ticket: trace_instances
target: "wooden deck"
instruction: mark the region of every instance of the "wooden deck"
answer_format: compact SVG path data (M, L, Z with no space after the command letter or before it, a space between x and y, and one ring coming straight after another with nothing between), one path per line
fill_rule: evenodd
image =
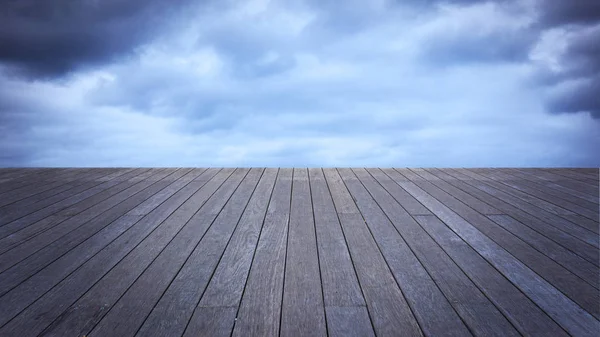
M199 168L159 169L41 169L0 169L0 336L373 336L568 336L596 336L600 333L599 262L599 169L260 169Z

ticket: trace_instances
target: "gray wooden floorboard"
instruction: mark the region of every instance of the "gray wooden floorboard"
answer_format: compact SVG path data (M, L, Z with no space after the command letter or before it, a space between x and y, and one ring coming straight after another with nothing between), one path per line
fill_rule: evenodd
M22 283L0 298L1 302L10 304L0 310L0 317L12 317L46 292L113 241L127 231L141 219L144 214L134 214L137 208L145 208L148 204L157 207L188 184L184 181L176 181L115 221L74 248Z
M224 193L216 195L205 204L205 208L217 208L216 212L203 212L202 208L197 212L128 288L105 315L91 331L78 331L78 333L91 336L131 336L135 335L164 292L181 270L183 275L187 270L192 270L206 277L210 277L222 254L262 174L263 169L254 169L248 170L240 169L232 175L231 188L223 189ZM140 264L136 262L128 268L122 266L122 273L137 274L131 271ZM109 293L119 293L113 287ZM197 283L195 284L200 289L204 288ZM105 303L111 302L105 296ZM98 315L94 315L94 319L99 319ZM186 281L192 280L186 277Z
M460 216L429 195L413 183L408 182L401 185L410 193L427 206L435 207L439 210L434 213L466 242L530 298L569 333L580 336L595 336L600 326L598 321L589 313L572 301L553 286L511 255L500 246L484 235Z
M595 168L351 168L0 168L0 336L27 336L291 336L595 336L600 330L600 283L599 170Z
M422 332L414 316L387 263L377 245L359 210L337 170L333 169L325 169L325 174L343 230L347 240L350 253L355 265L359 281L363 290L365 300L374 329L377 335L386 336L392 336L401 331L407 335L420 336Z
M286 253L292 182L293 169L280 169L266 214L264 224L258 242L238 312L233 332L233 336L279 336Z
M564 197L569 198L574 197L598 204L599 202L598 197L588 194L576 189L557 184L550 179L543 176L545 175L539 171L541 170L535 171L514 168L509 171L510 173L517 172L524 178L563 193Z
M316 237L311 196L307 169L294 168L292 183L291 210L288 235L281 320L280 336L327 336L322 286Z
M516 236L483 215L470 208L459 200L427 181L415 181L414 183L439 201L466 221L492 241L501 246L508 252L543 278L551 283L559 290L597 318L600 316L600 308L598 304L600 300L598 290L548 257L539 252Z
M585 243L591 245L597 249L599 246L599 238L597 234L560 217L556 214L536 206L510 193L511 189L488 178L484 178L476 173L465 170L456 170L457 172L470 175L476 179L469 181L469 183L486 192L493 195L502 200L544 221L545 224L552 226L573 236Z
M486 296L451 259L415 220L398 210L399 220L396 225L423 265L474 335L485 336L519 336L518 332ZM396 184L382 170L368 170L402 207L404 198L397 199L394 192L396 188L387 188Z
M394 199L374 181L370 174L363 169L356 169L352 171L340 169L342 177L355 200L384 256L425 335L468 336L470 333L452 306L401 235L398 228L402 222L412 219L406 213L400 212Z
M512 215L507 215L512 213L510 208L507 208L507 214L487 215L496 223L520 238L542 253L559 263L564 267L580 277L594 287L598 288L598 267L572 252L538 232L517 220ZM480 198L491 203L501 201L488 198L481 192ZM445 185L442 190L455 196L454 189L448 189ZM469 188L452 181L451 183L461 187L467 191ZM459 199L466 204L472 207L470 203L464 199ZM440 172L432 170L433 173L442 176ZM443 186L431 181L438 187Z
M107 307L103 305L103 297L83 297L93 286L97 289L103 286L97 284L108 273L112 271L112 276L119 271L114 269L116 265L127 265L122 261L127 257L129 261L138 259L140 255L151 254L165 245L184 225L204 202L210 198L230 175L233 170L223 170L213 176L207 175L207 180L199 181L188 189L185 188L139 221L135 231L129 231L123 236L114 241L73 273L0 329L0 332L21 333L25 335L34 335L43 331L47 335L65 336L61 331L88 330L93 328L93 317L95 312L104 313ZM81 307L73 304L79 301L94 301L89 306ZM35 320L35 324L28 324L32 317L38 317L43 312L44 316ZM158 242L164 242L161 246ZM134 248L136 252L132 254Z

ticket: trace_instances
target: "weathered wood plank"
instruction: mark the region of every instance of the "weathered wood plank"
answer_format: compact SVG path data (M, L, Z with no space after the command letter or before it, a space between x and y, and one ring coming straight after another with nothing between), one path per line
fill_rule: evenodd
M187 275L186 270L193 270L208 279L212 274L255 188L264 170L254 168L250 170L240 169L233 174L236 184L232 184L232 189L208 201L204 208L209 210L213 208L218 209L216 213L204 212L201 208L154 259L137 279L131 277L127 287L115 289L114 285L110 288L99 291L98 295L110 293L104 296L104 304L118 299L102 319L99 314L92 317L99 323L90 331L73 331L79 334L94 336L133 336L171 283L177 275ZM136 263L129 266L120 266L122 275L119 280L119 284L126 283L122 281L141 263ZM119 277L115 271L114 278ZM114 284L109 280L106 284Z
M325 306L339 307L360 306L366 306L360 287L337 215L330 192L321 169L309 169L309 178L311 195L314 211L315 225L322 281L323 293Z
M451 259L415 220L401 213L396 215L398 219L396 226L431 276L474 335L489 336L519 336L518 332L486 296ZM397 186L391 179L380 170L368 170L374 173L382 187L386 189L393 184ZM388 178L379 180L380 173ZM388 192L396 190L391 188Z
M278 175L255 253L246 284L233 332L233 336L279 336L283 290L283 281L287 243L288 223L289 221L292 179L293 169L281 169Z
M509 188L496 182L489 178L484 178L476 173L466 170L461 169L453 171L469 175L475 179L468 182L478 188L506 202L511 204L520 209L542 220L547 224L567 233L579 239L583 242L598 248L599 246L599 240L598 235L586 229L572 223L565 219L561 218L556 214L547 211L529 203L511 193Z
M135 208L124 215L59 258L0 298L0 302L8 304L0 309L0 317L9 317L13 317L75 270L124 233L128 232L143 217L139 215L133 215ZM159 206L166 200L186 186L187 182L182 180L173 183L136 207L144 207L149 204Z
M194 286L198 289L195 298L200 300L192 315L184 335L219 335L225 332L225 326L228 330L227 337L232 333L235 318L242 296L247 277L268 206L278 171L274 169L267 169L263 175L243 214L239 224L235 230L227 247L211 279L201 283L195 282ZM168 303L179 302L171 296L164 296L161 300L164 304L159 303L137 335L142 336L160 336L182 330L180 326L175 329L171 328L168 322L174 310L170 309ZM212 318L216 321L207 326L200 321L213 312L217 308L225 309L233 311L233 317L226 315ZM186 312L191 313L190 308L185 308ZM219 329L217 331L209 330L213 328Z
M575 172L573 172L567 169L544 168L543 170L550 172L557 175L571 179L576 181L580 181L586 185L589 185L597 187L599 183L597 178L596 177L592 178L589 178L581 175Z
M552 204L565 210L577 214L582 215L597 223L598 219L598 204L587 205L592 208L585 207L583 199L578 205L569 201L553 195L552 190L541 187L537 187L524 179L514 178L504 171L494 170L488 170L497 177L496 181L534 197ZM587 229L594 230L598 234L598 230L593 227ZM572 215L567 213L562 212L561 215Z
M595 185L576 179L560 174L560 171L554 171L539 169L534 172L541 177L545 177L550 180L557 184L567 187L572 188L597 197L599 195L597 183Z
M582 192L584 191L579 190L569 187L557 184L549 177L545 176L543 172L524 169L515 168L510 170L513 172L518 172L522 177L531 181L550 188L566 195L586 200L586 201L598 204L599 202L598 197Z
M215 169L193 168L146 169L108 168L18 169L0 169L0 335L74 335L175 336L352 335L356 336L395 335L580 335L593 334L600 328L600 241L598 223L598 169L314 169L285 169Z
M33 181L26 185L25 186L2 193L0 193L0 206L5 206L38 194L48 191L52 191L57 188L65 184L67 182L62 181L59 176L54 179L50 179L49 183L41 183L38 181ZM61 173L61 175L72 174L77 174L77 169L64 169L68 171Z
M454 309L400 234L398 227L410 218L407 213L400 213L397 204L374 180L364 169L356 169L352 171L345 169L340 169L341 176L356 202L382 253L394 275L418 322L425 335L467 336L471 334Z
M536 231L534 227L530 227L524 224L528 218L522 215L523 213L509 205L464 183L455 179L448 182L457 187L462 189L487 202L501 205L501 208L508 214L494 215L487 216L501 226L532 246L539 251L552 259L583 279L591 285L598 288L598 267L550 238L545 236L543 231ZM435 169L436 170L428 170L441 178L448 180L446 177L451 177L442 171ZM445 191L453 195L452 190L441 188ZM466 204L470 206L469 202L461 199ZM521 222L516 219L521 217Z
M204 335L216 334L224 329L229 329L228 336L233 326L237 307L234 303L238 292L240 297L245 281L240 275L244 274L243 268L244 262L239 260L249 259L243 254L248 250L250 262L253 254L252 237L244 237L255 235L257 239L262 224L261 207L266 208L276 170L268 170L263 175L244 212L237 227L240 231L236 230L227 246L225 254L221 259L219 267L212 277L213 280L223 278L233 284L218 283L233 293L227 293L217 286L217 295L230 296L222 302L229 305L216 305L205 310L194 310L208 282L211 273L200 269L205 263L195 264L193 260L189 261L160 299L137 333L140 336L152 336L181 335L186 329L186 325L198 335L203 335L199 331L205 331ZM231 208L237 205L234 203L226 205L222 213L212 226L223 226L223 222L231 222ZM206 256L206 265L219 256L213 252L204 251L203 253L193 253L197 255L209 255L214 257ZM210 231L206 238L201 241L197 249L206 242L210 242ZM195 319L204 319L209 316L214 322L199 322ZM188 277L192 270L197 277L205 276L201 279ZM220 312L223 310L224 316L214 316L215 312ZM202 329L219 329L209 333ZM217 322L220 318L224 322ZM256 229L256 234L251 232ZM194 312L194 318L190 320Z
M235 317L237 308L233 307L203 307L194 313L194 319L191 320L183 336L186 337L206 336L217 337L230 337L236 319ZM206 331L211 331L210 335L205 334ZM170 335L173 332L169 332Z
M474 179L449 170L444 170L445 174L451 174L460 179L454 181L446 180L463 190L481 199L486 201L530 228L543 235L597 266L599 265L599 252L597 248L591 245L586 244L582 244L582 241L554 226L549 226L542 215L528 213L498 198L503 196L501 192L498 192L494 195L477 188Z
M114 172L110 173L106 172L98 173L97 178L91 181L87 181L82 179L75 182L63 185L64 189L57 189L51 190L53 194L47 193L41 193L33 197L21 200L10 205L0 208L0 226L17 219L59 202L97 186L101 185L104 181L98 179L114 176ZM134 170L123 170L118 173L124 174Z
M597 211L599 202L597 199L591 198L593 200L588 200L588 198L582 197L582 193L578 192L575 193L571 190L558 185L558 189L552 185L544 184L544 180L539 180L533 175L528 175L516 169L503 169L501 173L520 179L520 183L536 190L543 192L552 196L552 197L561 199L561 203L563 201L571 202L569 204L573 204L593 211Z
M171 239L175 234L199 207L214 194L233 170L222 170L212 178L215 172L211 171L198 181L194 181L140 220L135 226L133 231L128 231L106 247L73 273L0 329L0 334L4 333L9 334L15 331L22 331L26 335L33 335L41 332L47 327L46 334L52 335L57 331L56 335L61 335L60 328L72 328L78 325L85 326L87 319L81 307L71 306L99 280L135 248L140 246L140 242L145 242L148 249L155 247L149 241L155 242L160 239ZM37 317L35 324L31 324L32 317ZM96 310L96 307L90 307L85 310ZM78 321L79 313L83 319ZM102 298L96 299L102 303ZM88 330L94 326L87 326Z
M559 245L547 238L524 225L508 215L489 215L488 217L496 223L512 233L518 236L525 241L544 254L560 264L564 267L580 277L594 287L599 288L599 272L598 267Z
M470 224L444 205L426 193L412 182L402 182L401 186L427 206L438 210L433 212L474 249L538 305L568 332L575 335L588 336L594 336L600 327L599 322L591 315L515 258L500 246L485 236ZM532 318L530 313L527 318Z
M328 336L335 337L346 337L350 336L355 337L366 337L375 336L368 314L366 307L362 306L345 306L343 307L327 306L326 309Z
M23 230L37 233L42 229L50 228L44 226L45 220L49 216L69 218L89 208L113 195L118 193L133 185L132 183L124 182L114 179L80 193L74 195L66 199L51 205L45 207L39 210L0 226L0 238L6 237L12 234ZM151 172L146 169L142 169L133 171L122 176L133 177L139 175L147 175ZM29 238L30 236L20 234L22 237ZM56 214L64 210L64 213ZM31 226L35 226L32 228L27 228Z
M323 336L327 335L326 328L324 306L315 229L312 204L307 169L293 169L292 187L291 208L286 259L280 336Z
M478 236L487 239L501 246L521 262L541 276L583 308L596 317L600 317L600 309L598 305L600 301L600 294L598 290L548 257L544 255L505 229L469 207L459 200L427 181L413 181L416 185L443 204L450 210L465 220L478 231Z
M89 237L89 233L94 233L122 215L167 185L167 182L160 182L156 185L151 181L142 181L81 213L74 217L70 218L39 235L13 247L8 251L0 255L0 271L4 271L43 249L48 245L52 245L49 249L36 255L43 256L43 261L50 261L54 258L61 255L75 245ZM6 282L0 282L0 294L5 290ZM37 265L28 260L22 263L30 267ZM162 170L158 175L164 177L170 173ZM62 238L62 241L55 242Z
M395 336L400 330L407 335L416 336L422 335L421 330L404 297L392 273L358 209L337 170L333 169L325 169L324 173L332 194L334 202L342 227L364 296L376 335L385 336Z
M46 183L60 182L65 177L75 174L83 174L90 171L89 169L64 168L60 169L50 169L34 174L23 176L6 183L0 184L0 197L3 197L11 193L27 189L28 190L35 186L42 186Z

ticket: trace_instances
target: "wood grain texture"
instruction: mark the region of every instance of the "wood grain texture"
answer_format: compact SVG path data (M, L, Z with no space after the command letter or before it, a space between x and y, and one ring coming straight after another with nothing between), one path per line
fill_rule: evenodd
M281 320L280 336L326 336L326 330L323 294L315 229L311 196L307 169L294 169L292 183L291 209L288 235Z
M475 168L471 169L407 168L39 168L0 168L0 336L399 336L595 336L600 330L599 169L570 168Z
M288 227L290 215L290 206L293 169L281 169L278 175L271 200L268 207L262 231L260 235L253 261L242 298L233 333L234 336L279 336L281 312L287 244Z

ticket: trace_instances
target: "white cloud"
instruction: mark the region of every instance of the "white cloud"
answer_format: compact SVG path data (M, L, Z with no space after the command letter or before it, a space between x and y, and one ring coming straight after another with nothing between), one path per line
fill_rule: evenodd
M47 166L240 166L525 166L598 164L599 158L589 149L600 144L594 134L599 124L588 115L550 115L544 112L543 96L528 80L537 67L530 62L460 62L454 67L439 66L422 57L422 46L470 33L493 37L509 30L516 34L531 23L530 12L516 17L505 8L491 3L467 7L443 7L424 16L413 16L402 8L388 11L382 2L364 11L381 19L354 31L328 25L328 16L309 6L271 1L252 1L219 5L188 14L191 21L178 22L173 31L143 47L134 56L74 76L62 82L33 82L3 78L10 89L2 94L33 108L25 113L33 127L15 139L25 142L33 154L25 164ZM554 62L544 37L537 50L530 55L533 62ZM21 145L3 143L4 147L19 152Z

